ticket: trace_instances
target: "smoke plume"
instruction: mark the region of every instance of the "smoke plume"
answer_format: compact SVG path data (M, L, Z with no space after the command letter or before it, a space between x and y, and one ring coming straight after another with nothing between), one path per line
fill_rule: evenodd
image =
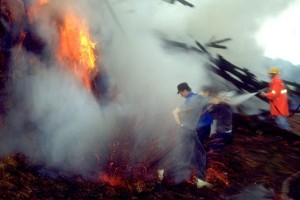
M194 4L195 8L186 7L180 4L170 4L160 0L128 0L124 1L96 0L87 1L83 0L74 1L70 0L51 0L43 6L44 10L29 18L38 35L45 42L45 49L42 57L25 50L12 49L10 69L11 73L26 72L23 76L14 78L8 82L8 89L11 93L11 97L7 101L7 113L4 120L4 125L1 129L1 155L13 152L23 152L34 161L42 162L61 169L87 175L106 162L108 151L107 147L116 131L122 130L131 132L135 142L132 146L135 151L131 153L141 160L139 152L144 152L140 143L148 137L159 136L162 143L174 129L175 124L170 111L183 100L177 95L176 85L181 82L188 82L195 92L203 85L215 81L209 79L204 68L205 58L199 54L188 52L178 49L166 49L161 38L169 39L195 46L195 39L203 44L213 37L220 39L227 37L234 39L226 44L230 49L217 51L209 48L212 53L220 53L237 65L252 69L260 66L263 53L262 49L256 45L254 36L264 20L277 14L293 2L284 0L264 1L256 0L239 2L231 0L225 2L220 0L189 1ZM68 9L72 9L87 22L92 38L96 43L96 48L99 53L101 64L97 67L107 73L108 94L113 93L113 99L107 104L102 104L73 77L59 66L53 55L58 42L58 32L53 25L53 19L60 18ZM37 0L27 0L25 6L29 15L31 6L36 5ZM98 153L102 158L94 159ZM125 124L132 119L133 124Z

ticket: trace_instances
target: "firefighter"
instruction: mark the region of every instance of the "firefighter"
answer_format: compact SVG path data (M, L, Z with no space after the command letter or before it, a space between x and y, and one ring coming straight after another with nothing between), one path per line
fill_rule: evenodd
M289 111L287 94L287 90L283 82L279 76L280 73L278 68L274 67L270 67L268 72L270 76L271 80L267 92L260 92L261 96L266 98L269 100L270 108L270 112L271 116L273 116L277 125L282 129L290 132L291 128L288 122L287 118L289 115Z

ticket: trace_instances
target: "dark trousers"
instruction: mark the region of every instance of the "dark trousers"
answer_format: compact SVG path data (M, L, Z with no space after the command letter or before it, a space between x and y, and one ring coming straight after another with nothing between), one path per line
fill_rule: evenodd
M201 127L196 130L198 138L200 141L203 146L205 141L210 135L211 129L211 125L207 125L202 127Z
M170 172L176 183L178 183L190 179L193 171L195 168L198 178L203 179L205 178L206 170L206 153L203 146L198 137L197 133L194 131L182 128L176 146L174 153L173 165Z
M209 147L210 150L223 150L226 145L232 141L232 134L231 132L229 133L218 131L216 133L211 136L211 141Z

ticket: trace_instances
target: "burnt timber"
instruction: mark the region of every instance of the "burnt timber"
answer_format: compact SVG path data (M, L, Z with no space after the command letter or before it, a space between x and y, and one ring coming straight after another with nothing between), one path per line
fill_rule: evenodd
M247 92L251 93L259 91L264 89L268 86L268 82L260 80L248 69L238 67L231 63L220 55L217 55L217 58L213 57L206 47L210 47L226 49L226 46L220 45L218 44L224 42L231 40L230 38L226 38L221 40L216 41L212 41L208 43L204 46L199 42L195 41L196 46L190 45L183 43L166 39L163 40L168 48L171 47L182 49L198 53L202 56L207 56L207 69L218 75L220 77L231 83L241 92ZM300 84L299 84L285 80L283 80L288 90L288 93L295 97L300 98ZM260 98L262 101L266 101L266 99L259 96L256 97Z

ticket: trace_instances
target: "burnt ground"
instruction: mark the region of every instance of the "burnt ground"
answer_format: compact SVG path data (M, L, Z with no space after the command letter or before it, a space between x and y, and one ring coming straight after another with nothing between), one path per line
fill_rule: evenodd
M226 147L223 155L219 155L216 163L211 165L208 171L208 178L213 184L213 188L206 188L198 189L190 182L175 185L167 176L161 183L155 176L155 172L149 172L148 175L128 181L126 185L114 186L111 184L95 181L86 180L80 176L66 176L44 166L39 166L29 162L24 155L17 153L2 157L0 161L0 199L289 199L300 199L300 173L300 142L299 137L294 134L289 134L281 131L268 122L262 122L258 123L255 118L240 116L235 116L235 123L234 138L231 144Z

